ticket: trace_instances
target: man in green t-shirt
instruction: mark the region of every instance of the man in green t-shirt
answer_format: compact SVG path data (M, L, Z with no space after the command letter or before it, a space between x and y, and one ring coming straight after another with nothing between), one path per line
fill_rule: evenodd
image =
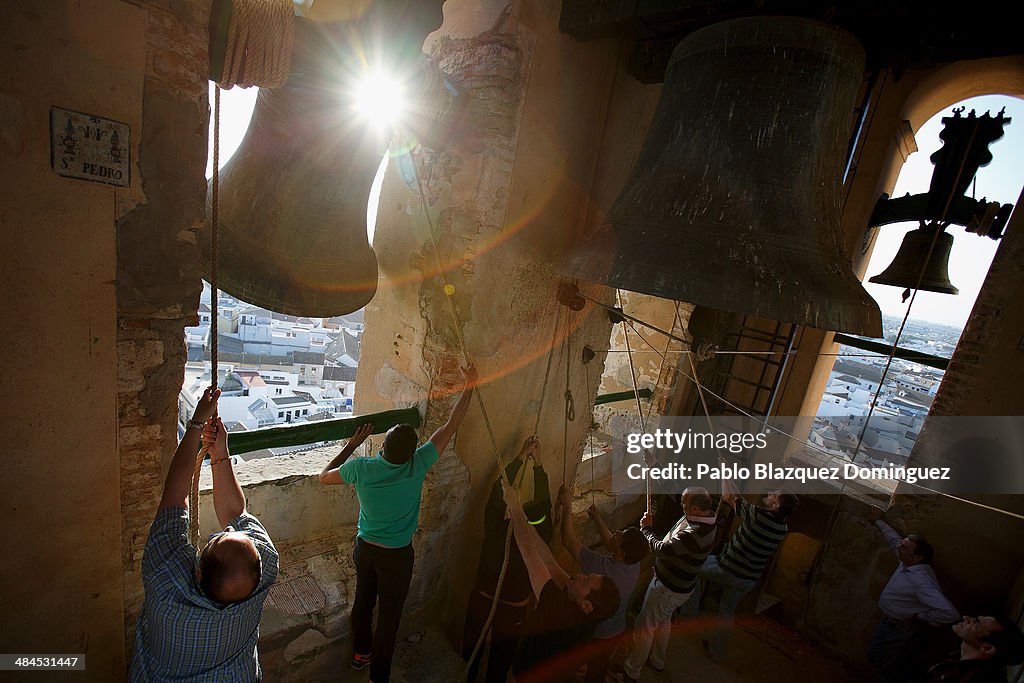
M339 454L320 472L320 482L329 485L354 484L360 506L357 536L353 555L357 576L356 593L352 610L354 649L352 668L360 670L370 665L370 683L389 683L394 646L403 607L410 585L414 560L412 537L417 528L423 482L427 472L447 446L466 414L477 378L477 370L472 365L462 370L465 381L464 388L446 423L417 449L417 431L409 424L396 425L387 432L381 451L372 458L349 458L373 431L370 424L361 425ZM379 597L380 605L376 629L372 629L373 611Z

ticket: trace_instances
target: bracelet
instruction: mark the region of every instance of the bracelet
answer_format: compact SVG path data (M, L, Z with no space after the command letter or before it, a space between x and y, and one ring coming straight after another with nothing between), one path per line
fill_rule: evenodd
M215 459L211 459L210 462L211 466L219 464L230 460L230 455Z
M191 419L187 422L186 429L199 429L199 430L203 429L205 423L202 421Z

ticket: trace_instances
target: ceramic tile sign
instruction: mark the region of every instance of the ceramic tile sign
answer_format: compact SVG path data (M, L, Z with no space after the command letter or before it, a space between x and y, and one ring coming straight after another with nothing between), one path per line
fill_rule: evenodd
M130 129L128 124L88 114L51 106L51 165L58 175L123 187L130 186L129 152L130 148Z

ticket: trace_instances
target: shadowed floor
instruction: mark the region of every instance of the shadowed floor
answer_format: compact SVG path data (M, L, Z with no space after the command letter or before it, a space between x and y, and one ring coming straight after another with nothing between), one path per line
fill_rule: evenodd
M846 670L842 665L806 641L796 632L769 619L753 617L732 632L729 658L722 664L715 664L704 651L699 634L688 632L678 623L672 634L665 673L659 674L646 666L641 677L642 683L680 683L692 681L723 683L815 683L825 681L832 683L851 683L868 680L864 674ZM419 643L399 642L392 677L393 683L460 683L465 675L464 663L448 642L437 632L428 632ZM358 673L346 669L340 678L345 681L366 681L367 672Z

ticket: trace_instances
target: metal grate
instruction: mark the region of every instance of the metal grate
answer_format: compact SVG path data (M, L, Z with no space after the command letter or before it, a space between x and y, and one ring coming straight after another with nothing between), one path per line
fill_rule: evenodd
M721 395L731 403L751 415L766 416L772 412L789 353L793 347L797 326L789 323L774 322L774 330L768 331L750 326L750 316L745 316L738 330L726 336L727 348L740 353L722 356L712 371L718 380L714 383L721 388ZM717 410L712 411L722 415L740 414L736 409L719 401L715 401ZM765 355L765 351L778 351L778 355ZM741 353L744 351L757 352L749 355ZM697 404L694 415L702 408Z
M327 604L326 596L312 577L307 574L284 582L280 581L271 587L268 597L268 604L283 612L290 614L310 614L324 609Z

